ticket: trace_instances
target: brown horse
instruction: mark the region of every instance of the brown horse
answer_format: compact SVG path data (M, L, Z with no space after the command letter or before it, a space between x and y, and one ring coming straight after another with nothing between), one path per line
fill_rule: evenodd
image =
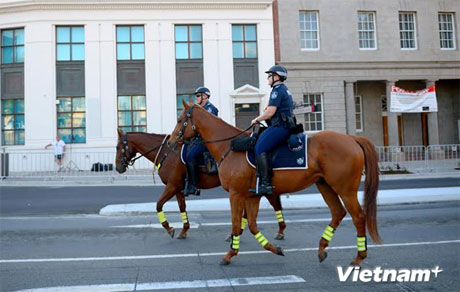
M308 168L300 170L283 170L275 171L273 176L274 196L284 193L292 193L304 189L315 182L330 210L332 218L319 243L318 257L321 263L327 256L326 248L335 231L346 214L346 209L351 216L357 232L358 254L351 264L359 265L367 256L366 225L374 242L380 243L376 215L376 203L379 180L378 163L376 150L369 140L362 137L346 135L330 131L322 131L308 138ZM184 139L188 139L199 134L207 144L207 148L218 163L220 180L224 190L229 190L232 216L232 243L231 248L222 260L221 264L229 264L232 258L238 254L239 246L239 226L244 207L248 215L250 231L265 249L279 255L283 255L282 249L270 243L258 230L256 220L258 212L260 197L252 194L248 190L255 187L256 179L256 171L246 162L245 152L236 152L230 151L230 141L226 138L238 135L242 131L230 125L221 119L213 116L201 107L197 105L188 105L183 101L184 109L172 134L169 143L177 143ZM364 205L364 213L361 208L357 196L364 164L366 171Z
M180 209L183 226L178 237L180 239L185 239L190 226L186 210L186 202L182 191L184 187L186 174L186 167L181 161L179 152L172 149L166 144L168 136L160 134L152 134L140 132L133 132L125 133L122 131L118 130L118 138L116 158L116 170L120 173L124 173L129 165L135 163L133 159L138 152L154 163L158 170L158 173L162 181L166 186L162 194L156 203L157 213L159 221L171 237L174 237L174 228L170 226L163 211L163 205L175 195ZM273 207L278 220L279 228L278 232L275 236L275 239L284 239L284 230L286 226L282 212L281 202L279 197L269 197L268 200ZM219 178L217 174L210 175L205 173L200 173L199 182L200 189L208 189L220 186ZM247 223L246 215L241 224L242 230ZM227 238L230 240L231 236Z

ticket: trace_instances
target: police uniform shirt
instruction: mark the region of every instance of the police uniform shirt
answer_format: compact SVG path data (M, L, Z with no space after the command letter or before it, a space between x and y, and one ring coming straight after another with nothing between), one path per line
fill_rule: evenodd
M205 109L210 113L216 116L218 116L218 110L213 104L208 101L207 102L203 107Z
M282 83L277 85L272 89L268 106L276 106L277 110L275 115L279 115L282 112L286 113L287 116L292 116L292 112L294 107L293 102L292 96L284 83Z

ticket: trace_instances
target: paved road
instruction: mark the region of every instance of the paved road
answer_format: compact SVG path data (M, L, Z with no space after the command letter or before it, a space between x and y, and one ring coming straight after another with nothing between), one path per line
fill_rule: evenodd
M337 265L345 268L356 253L355 230L348 216L337 231L331 245L337 249L330 249L328 257L324 263L318 264L316 253L317 243L327 223L330 212L326 209L294 210L285 212L285 218L294 222L288 223L285 241L278 242L286 251L285 258L264 252L247 230L241 238L241 253L230 266L218 266L218 261L230 246L223 240L229 230L229 213L206 212L189 214L192 227L186 240L171 239L155 225L144 226L157 221L153 216L105 217L94 215L80 215L39 217L0 217L0 291L52 287L85 286L78 291L151 291L155 288L161 291L382 291L460 291L459 265L460 251L460 202L440 203L379 207L379 229L385 245L377 247L369 241L369 256L361 267L373 269L377 266L384 268L431 269L438 265L443 271L435 278L432 274L428 282L410 283L338 282ZM259 213L259 221L273 221L258 226L269 240L276 231L274 213L267 211ZM171 222L181 222L178 214L167 214ZM144 225L141 229L132 225Z
M56 215L69 214L97 214L102 207L111 204L118 204L152 202L157 200L161 194L164 188L163 186L103 186L99 187L93 186L69 187L10 187L2 186L0 189L0 216ZM380 190L391 189L422 188L441 187L460 186L460 179L456 178L433 178L429 179L382 180L380 184ZM213 198L224 198L228 197L228 193L220 187L209 190L203 190L201 197L190 196L188 200L206 199ZM298 193L308 194L309 193L319 193L315 185Z

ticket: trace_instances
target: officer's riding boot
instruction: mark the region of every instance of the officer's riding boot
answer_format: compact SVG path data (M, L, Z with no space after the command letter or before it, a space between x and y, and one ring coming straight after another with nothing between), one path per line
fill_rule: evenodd
M187 170L187 178L186 185L184 193L185 196L192 195L200 196L200 189L197 188L198 180L198 170L195 166L195 163L191 162L187 162L186 164Z
M273 193L273 187L271 181L271 170L269 160L269 156L265 152L256 157L256 161L257 167L259 174L259 183L257 195L272 195Z

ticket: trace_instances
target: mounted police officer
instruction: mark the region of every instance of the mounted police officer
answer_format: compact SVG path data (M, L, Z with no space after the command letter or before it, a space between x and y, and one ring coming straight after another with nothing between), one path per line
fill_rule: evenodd
M197 138L192 140L188 151L185 158L187 171L187 178L185 190L183 195L187 196L191 194L196 195L200 195L200 191L197 186L198 186L199 172L198 166L197 159L203 155L207 150L206 146L202 142L201 138ZM196 103L201 106L205 109L212 114L216 116L218 115L218 110L209 100L211 94L209 89L205 87L200 87L195 90Z
M294 106L291 94L286 86L283 82L287 79L288 74L286 68L280 65L274 65L266 72L268 75L268 83L272 88L268 105L265 109L264 113L260 115L252 121L252 125L266 120L269 127L261 134L255 146L256 164L259 177L259 185L256 189L258 195L269 195L273 194L273 188L271 180L271 171L269 159L269 152L273 150L290 136L290 129L295 123L293 117L293 110Z

